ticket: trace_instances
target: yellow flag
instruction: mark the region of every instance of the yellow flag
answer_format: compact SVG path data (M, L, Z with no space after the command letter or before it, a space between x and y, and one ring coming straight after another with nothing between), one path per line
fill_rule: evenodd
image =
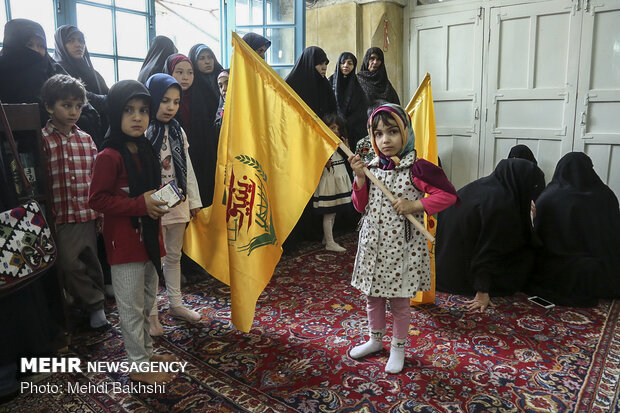
M213 205L202 210L185 231L184 248L186 254L218 279L231 287L232 323L240 330L248 332L252 325L257 300L269 281L282 253L282 244L293 228L315 190L326 162L335 151L338 144L337 138L271 67L267 65L239 36L233 33L232 44L234 48L222 126L219 142Z
M406 107L406 111L410 116L415 135L415 147L418 157L438 165L438 159L436 129L433 100L432 95L430 74L427 73L410 102ZM416 296L410 300L412 305L430 303L434 303L435 299L435 244L427 240L429 250L431 274L431 290L424 292L418 292ZM425 215L425 224L427 229L434 237L437 224L435 217Z

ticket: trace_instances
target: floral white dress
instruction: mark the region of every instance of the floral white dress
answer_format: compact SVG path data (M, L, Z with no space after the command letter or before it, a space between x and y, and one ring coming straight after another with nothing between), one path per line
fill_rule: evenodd
M430 289L431 283L429 254L426 239L403 215L398 215L391 203L378 187L370 183L368 200L359 237L358 248L352 278L352 285L367 295L379 297L414 297L418 291L426 291ZM392 170L382 170L379 166L379 157L374 158L368 166L372 173L397 197L402 197L412 201L424 198L424 193L414 186L411 174L411 168L416 159L415 152L411 152L402 159L399 166ZM423 212L413 214L415 218L423 223ZM409 240L406 234L410 234Z

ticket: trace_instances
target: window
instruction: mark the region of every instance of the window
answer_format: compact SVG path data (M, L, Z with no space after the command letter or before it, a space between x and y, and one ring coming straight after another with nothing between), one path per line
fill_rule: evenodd
M304 25L305 13L305 2L300 0L232 0L224 3L226 17L227 29L223 31L222 38L226 40L224 49L228 60L231 54L230 33L234 31L241 36L249 32L254 32L268 38L272 43L265 56L267 62L283 77L289 73L295 63L296 57L300 55L303 50L305 39L305 29Z
M28 1L18 0L0 0L0 4L2 8L0 15L3 27L8 20L18 18L24 18L39 22L45 31L48 49L54 49L54 35L56 27L56 17L54 7L54 2L47 0L32 0Z
M210 47L223 67L227 64L221 60L221 46L219 37L220 29L220 0L155 0L156 31L157 35L165 35L173 41L180 53L188 55L190 49L194 44L202 43Z
M84 34L86 42L93 64L104 78L109 85L113 84L116 80L131 79L136 79L148 47L151 28L150 24L151 20L149 12L150 6L150 0L75 0L72 5L75 9L75 24Z

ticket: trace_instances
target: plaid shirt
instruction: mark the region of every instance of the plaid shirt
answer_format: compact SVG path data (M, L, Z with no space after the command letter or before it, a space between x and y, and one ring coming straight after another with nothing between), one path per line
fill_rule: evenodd
M57 129L50 120L42 130L45 151L47 156L47 162L49 185L52 195L52 206L56 224L71 223L83 223L97 218L98 214L88 206L88 195L91 178L92 168L97 153L97 149L91 137L74 125L70 133L66 135Z

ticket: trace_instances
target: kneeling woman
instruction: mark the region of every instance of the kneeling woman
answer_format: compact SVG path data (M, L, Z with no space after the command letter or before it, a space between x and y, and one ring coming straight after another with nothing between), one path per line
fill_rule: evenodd
M459 207L452 206L439 214L436 248L436 277L438 290L463 295L475 295L469 306L470 310L480 309L484 311L491 304L489 296L512 295L524 287L534 262L534 252L531 242L530 204L542 192L544 179L542 171L532 162L515 158L501 160L492 174L474 181L457 192L462 202Z
M541 296L559 305L582 307L596 305L598 298L620 299L620 216L618 200L610 188L604 184L594 170L591 159L585 154L580 152L573 152L565 155L558 163L552 180L536 202L536 216L534 220L534 232L542 244L537 253L536 264L529 285L528 292Z

